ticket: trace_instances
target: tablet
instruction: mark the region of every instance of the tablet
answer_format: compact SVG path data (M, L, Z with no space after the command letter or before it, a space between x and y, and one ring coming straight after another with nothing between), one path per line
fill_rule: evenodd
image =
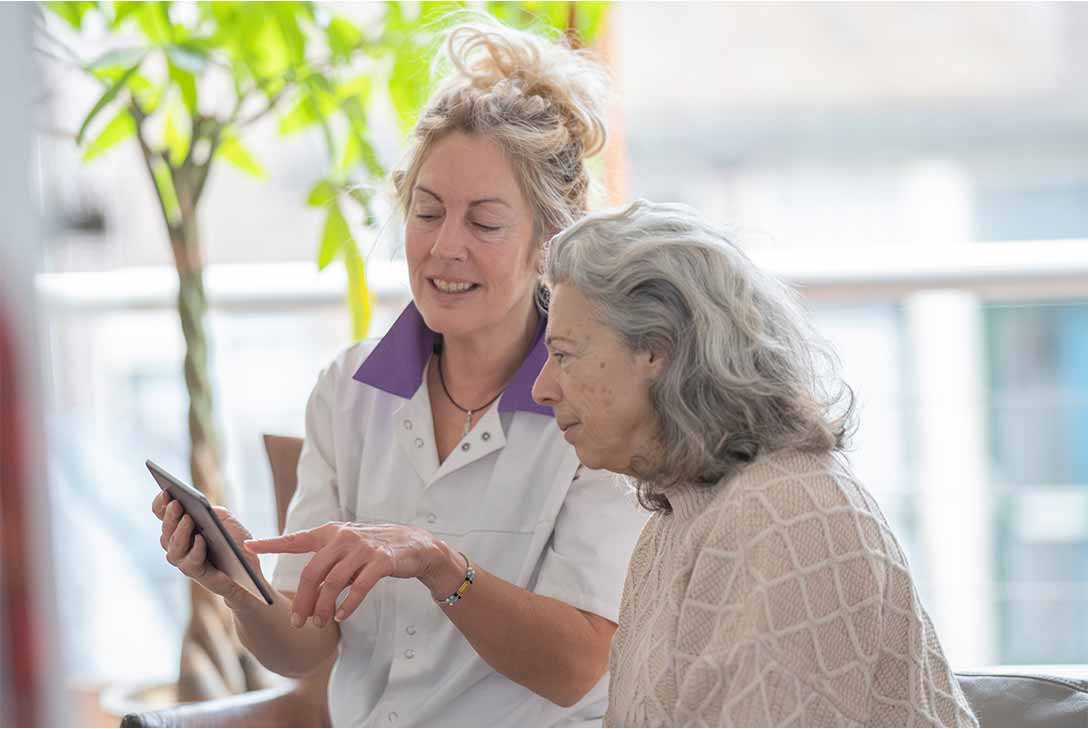
M203 536L207 547L207 558L212 565L226 574L239 585L255 596L266 601L269 605L273 604L272 591L260 573L252 568L243 557L242 548L225 528L205 496L194 488L184 483L148 459L146 465L159 486L180 502L185 512L192 517L196 531Z

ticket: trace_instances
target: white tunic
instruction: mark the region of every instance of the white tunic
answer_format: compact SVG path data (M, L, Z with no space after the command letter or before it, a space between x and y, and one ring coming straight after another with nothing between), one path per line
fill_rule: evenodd
M514 584L616 622L627 563L646 517L617 476L583 468L555 425L550 410L531 402L528 391L545 358L542 321L536 344L498 402L492 405L440 466L438 462L428 389L423 377L435 335L428 330L412 304L380 343L360 343L343 352L320 376L306 408L306 438L299 465L299 487L287 514L286 532L310 528L332 521L404 523L427 529L491 573ZM417 580L383 579L341 627L340 653L328 689L333 726L546 726L599 725L607 703L607 676L578 704L565 710L501 675L482 660ZM312 555L281 555L272 582L281 591L296 592L301 571ZM472 591L457 609L472 609Z

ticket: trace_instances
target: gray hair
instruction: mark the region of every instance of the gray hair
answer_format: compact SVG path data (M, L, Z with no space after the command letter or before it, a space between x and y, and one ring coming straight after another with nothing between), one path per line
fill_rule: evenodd
M838 360L828 345L816 335L794 291L758 267L727 237L688 206L637 201L624 209L591 214L553 238L547 246L544 277L549 289L561 284L575 288L595 306L598 320L615 332L631 351L653 351L666 356L665 372L649 388L661 453L651 464L645 457L633 463L639 500L647 509L669 511L668 487L681 483L712 484L731 477L760 454L786 448L810 452L843 450L854 428L854 392L838 376Z

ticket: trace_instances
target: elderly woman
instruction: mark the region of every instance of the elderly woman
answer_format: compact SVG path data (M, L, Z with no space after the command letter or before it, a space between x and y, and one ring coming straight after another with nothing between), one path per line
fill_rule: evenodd
M550 356L533 389L536 401L553 407L557 424L586 466L623 473L634 479L642 505L653 512L631 560L610 660L610 692L606 724L639 726L854 725L901 726L974 725L976 721L947 663L932 625L920 602L905 557L872 497L851 473L840 453L851 425L852 395L847 387L821 388L835 359L816 342L790 290L757 268L717 230L684 206L639 202L618 213L590 215L552 240L544 271L552 294L546 340Z
M273 580L277 599L268 607L205 562L205 546L178 504L157 498L152 508L163 521L162 544L172 565L226 599L244 644L269 668L284 675L303 676L337 654L327 694L333 725L559 726L599 723L606 705L608 649L614 632L626 563L645 519L608 473L586 469L552 425L552 409L532 402L530 389L546 356L543 341L545 318L537 306L541 243L585 213L589 180L585 160L604 146L603 87L601 70L579 52L501 27L468 25L452 30L444 49L453 71L435 93L418 122L405 168L394 179L405 220L405 247L413 301L381 341L351 346L322 372L309 400L297 492L288 512L285 537L247 542L251 553L282 553ZM221 510L237 537L248 539L245 529ZM610 540L597 539L602 520L609 525Z

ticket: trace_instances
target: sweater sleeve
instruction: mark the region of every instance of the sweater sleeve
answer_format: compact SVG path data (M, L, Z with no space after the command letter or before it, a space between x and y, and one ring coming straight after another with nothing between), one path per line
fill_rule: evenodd
M678 624L676 663L679 691L675 718L683 725L713 726L856 725L912 726L975 725L974 719L950 671L918 599L904 558L874 502L864 490L838 481L832 474L807 474L803 479L769 480L741 489L719 512L697 556Z

